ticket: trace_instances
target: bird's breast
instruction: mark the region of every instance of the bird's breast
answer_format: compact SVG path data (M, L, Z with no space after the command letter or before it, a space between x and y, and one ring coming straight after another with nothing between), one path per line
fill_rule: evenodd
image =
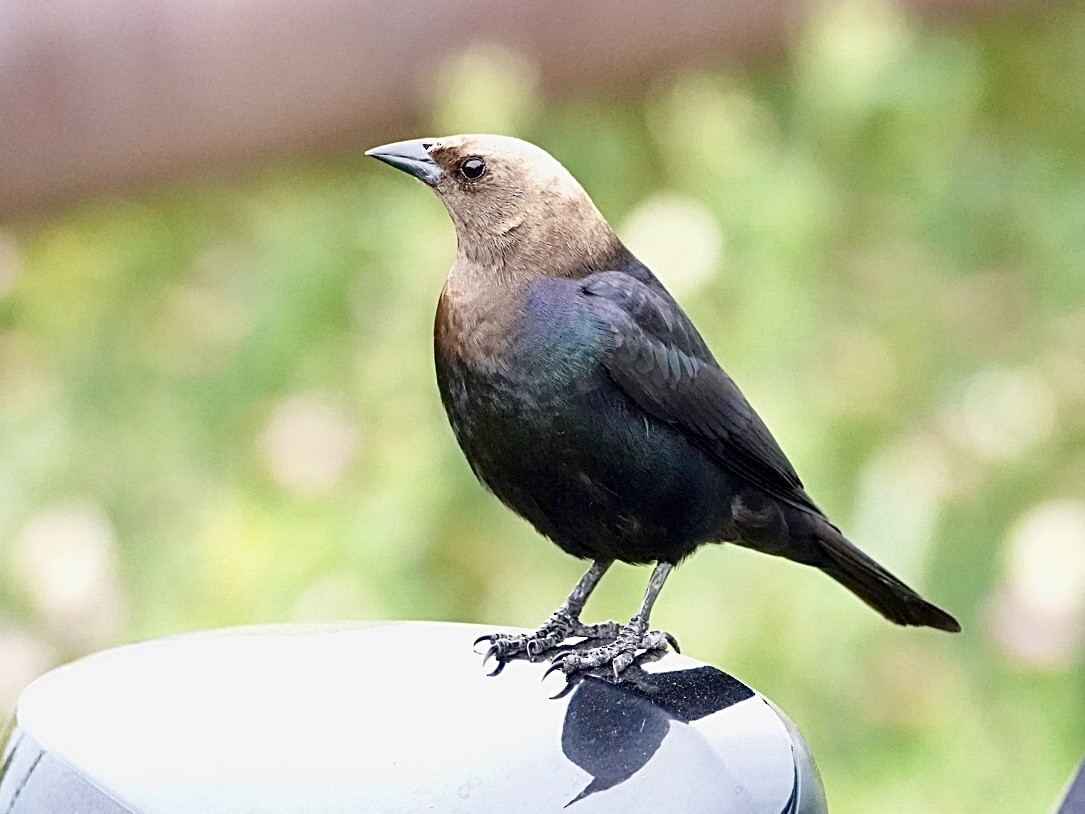
M529 292L506 327L503 344L483 347L443 342L439 326L435 343L437 376L442 399L457 440L477 477L498 497L568 551L579 556L611 556L640 563L664 556L680 558L708 534L714 506L725 491L713 464L673 427L641 410L609 375L603 363L612 339L581 302L562 285L546 285ZM445 314L445 333L457 324L454 315Z
M525 441L524 435L562 435L583 416L584 400L599 389L606 374L601 365L602 337L576 336L556 325L547 330L528 329L521 323L516 326L519 335L510 336L502 352L489 354L459 354L437 344L435 351L438 381L449 417L458 433L485 433L491 436L496 432Z
M574 280L540 279L512 288L499 286L483 291L476 286L466 290L451 285L451 278L439 302L435 324L435 351L439 366L444 360L451 374L483 389L498 388L514 402L517 395L525 399L554 396L557 386L575 384L589 378L597 371L608 340L601 327L587 312L579 296L579 286Z
M452 427L476 473L489 483L504 461L523 460L528 451L546 450L555 454L581 432L592 417L588 404L605 382L606 375L601 362L608 340L600 327L584 313L572 281L544 281L524 289L514 302L496 303L479 298L441 297L435 332L435 355L439 388Z

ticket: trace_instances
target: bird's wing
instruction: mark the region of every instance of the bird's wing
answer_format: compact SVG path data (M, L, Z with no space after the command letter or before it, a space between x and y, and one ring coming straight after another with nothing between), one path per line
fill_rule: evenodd
M731 378L720 368L698 332L673 299L654 278L644 282L623 272L608 271L594 274L581 281L587 305L613 336L611 348L603 362L612 379L645 411L676 426L729 470L780 500L818 511L805 492L798 476L770 432Z

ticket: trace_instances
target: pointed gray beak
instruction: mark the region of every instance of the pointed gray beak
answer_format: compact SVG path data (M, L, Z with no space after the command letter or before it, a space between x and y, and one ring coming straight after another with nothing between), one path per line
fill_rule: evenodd
M367 150L365 154L375 158L415 177L432 187L436 186L442 175L441 169L428 154L427 149L435 143L435 139L417 139L397 142Z

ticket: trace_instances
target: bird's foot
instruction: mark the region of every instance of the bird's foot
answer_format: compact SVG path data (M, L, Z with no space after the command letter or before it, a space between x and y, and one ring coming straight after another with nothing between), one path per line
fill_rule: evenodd
M566 651L556 656L546 674L560 670L568 676L583 673L608 673L616 680L620 680L621 673L625 670L642 654L664 653L669 647L680 653L677 641L669 632L647 629L647 623L635 618L620 629L612 642L585 650Z
M588 625L582 623L575 615L565 608L559 608L535 632L509 634L499 633L487 634L475 640L475 646L483 642L490 642L483 658L484 664L493 657L498 663L491 675L498 675L509 660L520 656L532 659L542 656L571 637L600 638L614 638L620 634L621 628L616 622L610 621Z

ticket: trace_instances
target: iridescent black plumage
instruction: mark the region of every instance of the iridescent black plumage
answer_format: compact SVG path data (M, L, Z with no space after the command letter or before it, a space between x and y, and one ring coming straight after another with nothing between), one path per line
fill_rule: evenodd
M520 651L543 651L570 635L588 635L578 616L585 599L611 562L659 563L643 606L614 642L585 658L564 654L557 663L567 671L610 665L620 673L638 648L666 646L666 635L647 631L648 612L670 568L705 542L732 542L821 568L895 623L959 630L956 620L927 602L848 542L812 501L778 444L663 285L621 244L572 177L536 147L502 137L457 137L389 146L412 151L408 167L380 155L433 185L458 226L459 253L439 305L435 329L437 380L453 430L474 472L500 499L570 554L597 561L565 605L533 636L494 636L492 651L501 659ZM467 158L492 166L490 177L468 178L457 172Z

